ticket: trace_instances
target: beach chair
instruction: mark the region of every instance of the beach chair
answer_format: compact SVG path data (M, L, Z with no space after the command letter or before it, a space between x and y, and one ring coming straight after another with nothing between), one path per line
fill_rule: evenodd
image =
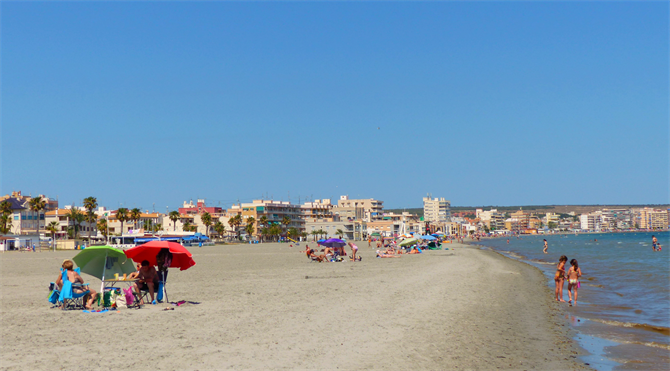
M85 309L84 297L91 292L88 289L88 284L71 283L67 276L67 270L61 268L61 275L63 283L62 289L61 287L60 291L54 282L50 283L51 292L49 297L49 301L56 306L60 307L64 310L81 310ZM81 293L75 293L73 289L82 289ZM80 273L80 268L74 268L75 272Z

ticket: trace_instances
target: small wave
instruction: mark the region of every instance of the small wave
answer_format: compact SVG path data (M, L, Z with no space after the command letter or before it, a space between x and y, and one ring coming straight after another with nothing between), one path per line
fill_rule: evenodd
M604 288L604 286L603 285L589 284L585 284L583 285L588 286L600 288Z
M645 346L663 349L670 350L670 345L666 344L662 344L654 342L650 342L632 341L622 341L623 343L632 344L644 345Z
M595 319L591 319L594 321L609 325L621 327L632 328L637 328L649 331L660 333L667 336L670 336L670 328L645 324L634 323L630 322L623 322L611 320ZM670 349L670 345L661 345L669 349Z

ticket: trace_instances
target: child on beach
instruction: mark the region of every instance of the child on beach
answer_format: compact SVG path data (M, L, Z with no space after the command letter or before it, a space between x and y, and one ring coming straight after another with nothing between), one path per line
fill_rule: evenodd
M546 255L548 252L547 253L548 248L548 243L546 239L544 239L544 246L543 251Z
M556 287L555 290L555 297L556 301L565 302L563 299L563 290L565 274L565 265L568 259L564 254L559 258L559 262L557 268L554 279Z
M567 273L568 285L569 302L572 307L573 303L576 306L577 301L578 289L580 285L579 278L582 274L581 270L578 265L577 259L573 259L569 262L571 263L571 267ZM573 289L574 291L574 303L573 300Z

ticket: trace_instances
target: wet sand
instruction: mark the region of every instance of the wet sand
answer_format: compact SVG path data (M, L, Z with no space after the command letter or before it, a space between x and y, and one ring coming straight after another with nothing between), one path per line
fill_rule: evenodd
M393 259L377 259L365 242L358 243L363 262L312 263L300 251L305 247L285 244L234 245L190 248L198 265L186 271L171 270L168 282L169 300L198 302L177 307L167 304L96 314L50 309L47 300L47 284L56 279L62 259L74 257L75 251L0 254L1 331L0 366L2 370L49 370L79 367L95 370L130 368L136 370L295 369L580 369L584 367L569 329L539 270L489 251L453 244L454 249L435 251ZM101 282L84 274L84 279L98 289ZM176 310L163 311L168 305Z

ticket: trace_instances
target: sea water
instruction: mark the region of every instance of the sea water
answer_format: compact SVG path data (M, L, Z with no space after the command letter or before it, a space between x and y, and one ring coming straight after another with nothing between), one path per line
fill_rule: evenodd
M625 368L669 368L670 361L670 232L629 232L625 233L583 234L560 234L511 237L498 238L483 240L477 244L490 247L506 255L525 261L542 269L553 292L555 286L553 278L560 255L567 255L566 272L570 267L570 259L577 259L583 274L578 292L577 306L570 307L565 303L570 321L578 331L587 336L595 336L617 344L606 347L606 354ZM663 249L659 253L652 250L652 235L656 236ZM543 253L543 239L548 240L548 254ZM567 281L564 287L564 300L568 300Z

